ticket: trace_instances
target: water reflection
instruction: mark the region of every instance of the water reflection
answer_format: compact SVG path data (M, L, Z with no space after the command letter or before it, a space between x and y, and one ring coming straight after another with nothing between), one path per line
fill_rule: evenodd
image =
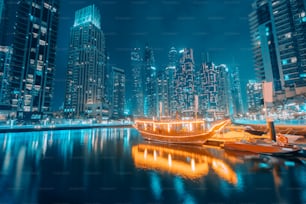
M292 185L300 182L302 186L306 184L305 181L306 171L296 172L298 174L292 175L292 168L296 168L300 167L305 168L304 158L299 159L294 157L276 157L245 152L233 151L225 151L224 158L234 164L247 164L247 172L253 172L258 174L262 173L271 174L273 182L273 188L271 187L275 192L275 196L280 203L287 203L286 196L281 193L286 189L286 191L298 190L298 188L287 187L288 183ZM302 194L300 198L294 198L305 203L305 198L306 192L302 190ZM292 200L290 203L294 203Z
M285 159L255 155L243 155L210 148L145 143L134 129L87 129L89 130L58 131L27 133L0 134L0 203L227 203L233 200L238 203L306 203L306 175L305 166L297 159Z
M222 160L215 157L211 154L204 148L200 147L195 147L179 145L171 146L173 145L162 144L142 143L144 144L139 144L132 147L132 156L135 164L137 168L156 170L156 171L167 172L176 175L178 175L184 178L193 180L201 178L209 173L210 169L214 171L220 178L234 185L238 184L238 179L236 174L234 170L227 164Z

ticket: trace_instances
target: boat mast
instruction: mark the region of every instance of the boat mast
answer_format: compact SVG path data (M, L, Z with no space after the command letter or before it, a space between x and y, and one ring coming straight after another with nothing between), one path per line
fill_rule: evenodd
M195 100L194 101L195 105L194 103L195 111L195 120L197 120L198 104L198 95L195 95Z

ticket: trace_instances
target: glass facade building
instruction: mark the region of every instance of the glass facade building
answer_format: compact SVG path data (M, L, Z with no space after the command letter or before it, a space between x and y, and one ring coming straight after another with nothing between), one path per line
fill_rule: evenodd
M142 78L143 74L143 68L142 70L143 65L142 56L142 52L140 48L134 48L131 52L131 60L132 80L132 87L131 108L131 112L135 118L136 117L143 116L144 112L144 102Z
M224 116L228 116L230 111L231 98L230 87L230 76L229 71L227 66L223 64L219 65L216 65L207 58L207 62L203 62L199 72L198 81L199 106L199 113L204 117L210 120L214 120L224 118Z
M71 28L70 35L70 42L68 54L68 62L64 111L67 117L72 118L102 118L105 99L104 94L104 85L106 64L105 49L105 41L103 31L101 30L100 19L100 13L95 5L91 5L76 11L74 24Z
M195 71L196 73L195 66L194 57L193 53L193 49L189 48L185 48L179 51L179 64L176 71L175 76L175 94L174 98L176 99L176 111L180 112L185 111L190 112L194 112L195 110L195 97L197 94L196 90Z
M262 87L263 83L260 83L255 80L249 80L249 81L247 84L247 95L248 111L252 113L256 113L262 109L263 105L263 94Z
M0 44L0 106L3 105L1 106L9 107L10 105L10 83L9 79L10 69L10 64L12 52L12 48L8 46L1 46Z
M156 69L154 56L153 49L146 45L144 50L143 59L143 73L142 77L143 91L144 114L142 114L146 117L152 117L157 116L158 111L157 96L157 71Z
M249 14L250 30L253 50L254 62L254 67L258 82L268 81L273 83L275 98L285 98L301 94L306 93L306 27L305 6L306 4L304 0L256 0L253 4L253 11Z
M116 67L112 67L112 77L111 77L113 80L111 84L108 84L108 85L113 87L112 90L113 90L112 95L113 95L112 98L110 110L111 114L111 118L116 119L120 119L124 118L125 98L125 71L122 69Z
M13 50L11 62L10 76L11 86L11 100L12 108L18 112L18 117L37 119L43 115L51 112L51 105L53 94L53 83L55 71L55 59L57 35L59 11L59 0L20 0L17 4L17 10L13 46Z
M239 67L235 66L234 67L232 71L231 69L231 93L233 112L234 115L239 115L244 113L244 110L242 100L241 84L240 79L240 74Z

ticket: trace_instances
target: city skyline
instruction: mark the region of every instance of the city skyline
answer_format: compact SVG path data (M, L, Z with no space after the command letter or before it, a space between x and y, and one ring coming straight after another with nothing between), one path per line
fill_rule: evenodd
M6 107L11 106L12 115L39 115L39 118L45 117L53 111L61 110L70 117L101 117L103 113L110 113L114 108L113 99L120 96L109 97L113 89L117 91L116 73L114 68L120 68L120 83L124 81L125 92L116 93L124 95L125 101L118 101L120 111L124 108L125 115L141 115L147 117L157 116L162 104L167 116L171 112L172 117L181 110L200 110L200 114L213 113L213 118L228 114L236 116L246 113L247 83L256 78L257 82L273 82L274 91L273 96L276 103L305 94L304 44L305 8L302 0L285 0L281 2L272 0L254 0L248 5L230 1L219 2L207 1L128 1L123 3L119 1L61 2L62 10L59 9L59 0L38 1L24 0L13 2L1 0L1 28L10 28L0 36L7 40L2 42L1 55L1 73L2 77L1 94L2 105ZM252 10L236 13L241 8L251 6ZM279 19L283 14L287 17L282 23L288 27L281 26ZM248 42L252 49L243 46L243 41ZM253 63L244 54L254 59ZM57 2L51 5L48 1ZM69 29L69 37L65 36ZM12 47L12 57L9 51ZM200 104L197 108L195 101ZM62 87L67 88L64 93Z
M67 64L67 50L69 38L69 27L73 25L74 12L78 9L85 7L91 4L95 4L101 10L101 28L105 34L106 50L110 58L110 63L124 69L127 75L127 84L131 78L130 51L137 46L143 50L147 42L154 51L156 67L162 69L166 67L169 49L174 45L178 50L189 47L195 50L195 65L201 65L201 53L210 52L214 62L218 64L227 64L230 68L232 64L237 64L240 68L242 84L246 85L247 81L254 78L253 73L251 46L249 34L248 15L251 10L251 1L236 2L236 1L217 2L211 1L193 1L189 2L185 1L127 1L123 2L119 1L88 1L74 2L68 1L66 2L61 2L61 12L59 28L61 34L58 39L57 60L57 66L55 82L55 94L53 107L56 109L62 105L64 94L60 91L64 83Z

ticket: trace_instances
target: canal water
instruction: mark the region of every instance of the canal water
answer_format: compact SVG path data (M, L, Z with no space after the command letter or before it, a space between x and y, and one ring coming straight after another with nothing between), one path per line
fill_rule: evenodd
M0 134L0 203L140 203L232 203L306 203L306 175L305 158L282 158L227 152L221 149L160 144L145 142L135 129L129 128L125 129L116 128L112 129L97 129L18 133Z

